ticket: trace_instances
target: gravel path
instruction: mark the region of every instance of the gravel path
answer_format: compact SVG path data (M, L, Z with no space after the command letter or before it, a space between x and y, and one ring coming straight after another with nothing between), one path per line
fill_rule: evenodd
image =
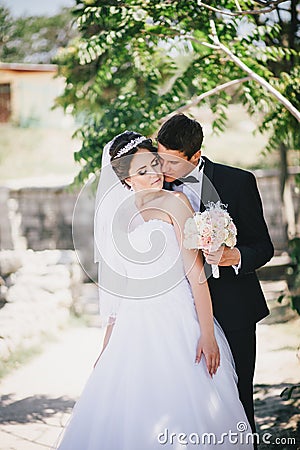
M0 450L38 450L49 449L55 442L63 426L66 422L76 399L82 390L95 361L102 339L102 332L99 328L77 327L72 327L60 334L58 341L47 344L43 353L30 362L1 380L0 387L1 394L0 411Z

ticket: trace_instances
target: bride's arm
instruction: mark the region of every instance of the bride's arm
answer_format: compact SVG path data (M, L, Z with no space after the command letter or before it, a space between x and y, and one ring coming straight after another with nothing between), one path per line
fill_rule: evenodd
M196 354L196 362L200 362L202 353L205 355L206 365L211 376L215 374L220 363L220 358L219 349L214 334L213 315L211 298L209 289L204 272L202 252L194 250L185 249L183 245L184 230L184 226L187 219L193 216L194 212L187 198L183 193L178 192L173 194L171 200L168 195L168 211L172 219L182 255L185 272L191 287L201 332Z

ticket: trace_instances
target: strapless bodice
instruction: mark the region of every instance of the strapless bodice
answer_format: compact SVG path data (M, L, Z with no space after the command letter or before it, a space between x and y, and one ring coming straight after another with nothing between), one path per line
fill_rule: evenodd
M130 250L129 255L126 255L126 270L128 281L128 296L140 294L138 295L144 298L159 295L168 291L172 290L182 283L187 284L181 252L174 228L172 224L160 219L152 219L142 223L129 233L128 238Z

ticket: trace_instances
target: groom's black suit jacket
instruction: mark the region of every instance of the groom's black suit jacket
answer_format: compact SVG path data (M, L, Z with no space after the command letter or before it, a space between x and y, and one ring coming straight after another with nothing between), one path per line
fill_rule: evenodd
M237 276L232 267L219 267L220 278L209 277L208 282L213 304L214 315L222 327L226 331L236 330L250 327L269 314L268 308L258 279L255 270L262 266L272 258L274 250L263 215L262 204L254 175L250 172L240 169L212 162L208 158L202 157L205 161L201 197L201 206L200 210L204 210L204 205L209 201L220 201L227 205L227 209L237 228L237 246L241 254L241 268ZM171 189L170 183L165 183L165 189ZM209 265L205 264L207 274Z

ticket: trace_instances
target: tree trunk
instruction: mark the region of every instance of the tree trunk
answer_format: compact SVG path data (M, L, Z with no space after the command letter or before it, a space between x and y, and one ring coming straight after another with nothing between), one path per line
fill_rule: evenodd
M286 144L282 143L281 142L279 150L280 154L280 198L283 203L284 191L288 175L287 151L287 149Z
M296 218L295 209L292 196L291 188L291 184L289 179L288 168L287 154L288 150L285 144L282 142L279 149L280 153L280 195L282 207L283 215L284 234L286 235L287 241L295 236L296 230L296 224L295 220Z

